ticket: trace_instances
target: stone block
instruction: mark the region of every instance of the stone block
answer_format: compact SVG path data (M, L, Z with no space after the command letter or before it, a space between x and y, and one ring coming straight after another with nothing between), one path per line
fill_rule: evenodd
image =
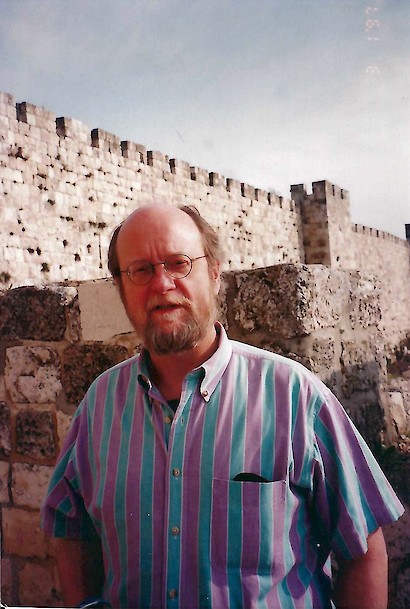
M200 184L209 185L210 181L209 172L206 170L195 166L191 166L191 180L192 180Z
M8 462L0 461L0 503L5 504L9 503L10 499L9 494L9 470L10 466Z
M63 607L61 597L58 591L58 582L55 571L51 569L48 563L43 564L34 562L27 562L19 573L19 595L21 606L40 607Z
M270 197L270 193L268 193L268 191L262 189L256 188L255 189L255 198L258 202L262 202L268 204L272 203L271 202Z
M42 411L38 411L31 409L19 410L16 416L16 452L20 455L32 459L45 459L50 460L55 458L58 452L54 430L54 421L52 412Z
M0 338L18 338L31 340L52 341L60 341L64 335L66 325L64 301L62 295L49 289L40 289L32 286L13 289L8 291L0 297Z
M53 466L38 465L23 463L14 463L12 466L12 478L11 489L13 502L15 506L26 507L39 510L46 493L51 475L53 471Z
M162 169L165 171L170 171L169 158L168 156L158 151L154 151L150 150L152 151L147 151L147 165L151 167Z
M90 282L83 283L78 286L78 296L81 315L80 323L83 340L88 341L104 341L121 334L133 332L133 328L126 314L119 295L118 289L113 285L112 281L106 280ZM103 308L100 303L104 303Z
M145 164L147 160L147 150L145 146L129 141L121 141L121 148L123 157L129 159L138 161Z
M410 416L407 412L405 407L402 393L397 391L395 392L387 392L385 395L385 404L387 407L387 412L388 414L394 429L398 437L410 433Z
M259 331L274 337L287 338L306 335L318 329L332 327L338 323L346 296L347 285L344 273L339 271L331 271L328 267L284 264L252 271L238 272L233 275L235 287L227 292L228 301L227 305L229 325L237 325L243 333Z
M46 558L47 554L47 550L45 536L40 527L40 516L39 511L30 511L19 508L11 507L2 509L3 548L6 553L13 554L22 557L29 557Z
M21 171L7 167L2 168L2 179L6 182L18 183L23 184L24 179Z
M223 175L216 172L210 172L209 175L209 182L210 186L217 187L222 187L226 188L226 180L224 176Z
M10 456L11 450L11 418L10 409L6 402L0 400L0 456L6 457Z
M256 196L255 191L255 187L245 183L241 183L241 190L242 196L251 199L255 199Z
M59 443L59 450L61 450L63 442L66 436L72 420L72 414L65 413L60 410L56 413L57 425L56 429Z
M187 162L176 159L170 159L169 161L171 172L176 175L189 179L191 179L191 168L189 163Z
M13 591L13 572L11 560L2 556L1 559L1 564L0 568L1 572L0 583L1 587L0 592L0 596L1 602L3 607L12 606L16 605L14 596Z
M366 328L373 325L376 326L380 323L382 317L380 300L381 296L381 290L380 281L374 277L366 276L359 272L350 272L350 293L349 312L352 329L357 329Z
M334 186L329 181L325 180L314 182L312 184L312 198L313 198L321 202L326 203L327 199L333 196L334 192Z
M82 335L81 332L81 317L78 297L76 288L76 295L71 302L67 307L66 311L67 327L67 331L70 341L75 342L79 341Z
M91 142L92 146L111 153L117 154L121 155L121 142L119 137L106 131L97 128L91 131Z
M304 359L304 364L313 372L319 376L321 380L326 381L328 385L335 367L335 343L333 339L329 337L324 338L315 339L312 344L307 356Z
M34 403L39 404L54 403L62 389L60 381L60 362L57 352L47 347L35 347L17 346L6 349L5 383L14 403Z
M354 423L373 453L379 453L381 444L383 443L385 435L386 420L384 411L380 403L380 399L376 391L372 392L351 394L351 399L346 400L344 396L340 396L341 401L345 406ZM342 386L342 394L344 388Z
M226 178L226 188L228 192L233 193L241 193L242 191L241 182L238 180L230 178Z
M379 378L381 370L375 345L367 341L355 342L357 341L342 341L341 345L342 349L340 360L342 377L342 390L343 394L346 398L350 398L355 392L363 392L375 389L379 382Z
M63 137L72 138L76 143L81 142L91 146L91 132L90 128L77 120L65 117L58 117L56 120L56 131L58 136Z
M16 114L19 121L26 123L32 127L37 127L54 133L56 129L55 115L51 112L40 106L36 106L26 102L16 103Z
M89 386L98 375L114 365L127 358L128 352L126 348L122 346L118 346L98 344L93 344L89 345L71 345L64 351L62 361L62 380L63 386L68 403L78 404L82 399Z

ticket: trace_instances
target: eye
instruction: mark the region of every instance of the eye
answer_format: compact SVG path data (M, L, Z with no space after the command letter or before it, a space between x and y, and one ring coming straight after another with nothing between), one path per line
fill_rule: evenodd
M129 273L131 277L134 277L150 275L152 272L152 266L148 262L140 261L142 262L138 262L132 263L129 267Z
M191 265L190 259L183 255L177 255L171 257L167 259L166 264L167 271L172 274L174 273L178 275L183 275L188 273L190 269Z

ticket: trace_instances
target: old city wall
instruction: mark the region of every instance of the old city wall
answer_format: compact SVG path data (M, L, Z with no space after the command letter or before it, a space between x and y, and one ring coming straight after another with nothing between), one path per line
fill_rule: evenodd
M2 535L2 601L12 605L61 606L52 548L39 529L39 508L53 464L75 407L89 383L101 370L132 353L136 341L109 281L83 281L106 277L106 254L111 231L131 210L155 196L174 204L195 204L217 230L227 250L223 317L230 336L297 358L321 376L342 401L374 450L380 453L382 444L399 446L409 433L408 401L410 397L409 380L393 376L386 368L400 342L410 333L410 243L386 233L351 224L349 193L326 181L314 183L310 194L304 185L293 186L289 200L169 157L97 129L92 130L76 120L56 117L48 111L24 102L16 104L11 95L0 94L0 253L0 379L0 499ZM408 518L388 533L391 566L392 609L407 608L410 590ZM394 459L392 477L404 501L408 504L408 460L398 465Z
M379 284L381 292L380 301L380 340L387 349L393 349L410 331L410 280L410 242L385 232L360 225L351 223L349 193L326 181L312 184L312 194L308 193L304 185L291 186L292 197L301 213L302 238L304 250L304 262L308 264L323 264L335 269L353 269L372 275Z
M352 226L351 241L356 257L356 267L376 277L382 286L380 307L383 314L380 324L380 328L387 348L393 348L405 334L409 332L410 310L410 241L405 241L382 231L375 230L361 225L356 224Z
M1 601L12 606L61 606L61 593L54 562L53 545L44 536L39 525L39 510L55 460L76 407L91 382L101 371L135 352L138 342L122 309L117 292L110 281L102 280L70 285L56 285L43 288L22 287L6 291L0 299L0 488L2 555ZM389 444L398 444L408 422L403 402L404 392L410 390L410 379L392 392L386 373L386 359L379 346L380 292L372 278L356 271L333 270L321 265L286 264L252 271L232 271L225 273L224 290L221 300L222 320L230 336L296 358L318 374L336 393L357 424L372 448L383 459L383 444L389 429ZM391 571L391 609L405 609L410 590L408 515L396 525L387 530ZM410 503L408 492L408 461L398 464L394 460L391 478L405 505Z
M0 145L1 158L0 162L3 204L0 210L2 265L0 275L4 286L35 284L77 279L81 280L107 276L106 255L109 239L115 226L136 207L156 197L175 204L193 204L202 211L217 230L225 246L227 268L249 268L285 262L302 262L300 238L299 213L292 201L180 161L131 142L120 141L118 137L98 129L91 130L80 122L66 118L57 118L51 112L27 103L16 104L11 96L3 93L0 97L1 136Z
M337 268L374 272L381 280L385 296L381 302L386 343L395 344L410 329L410 310L406 303L410 301L410 246L405 240L351 223L349 192L325 180L314 183L310 195L304 185L292 186L290 200L178 160L115 136L99 129L90 130L87 126L73 119L55 116L52 112L25 102L17 103L11 95L3 93L0 97L0 287L27 285L42 285L52 282L93 279L107 277L106 254L112 230L132 209L156 197L174 204L194 204L218 231L226 252L225 269L250 269L285 263L322 264Z

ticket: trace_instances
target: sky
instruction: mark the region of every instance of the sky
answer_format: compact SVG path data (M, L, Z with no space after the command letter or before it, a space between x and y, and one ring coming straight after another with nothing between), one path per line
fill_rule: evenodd
M0 91L12 94L17 102L25 101L44 107L58 116L74 117L92 128L99 128L204 169L289 197L290 185L305 183L310 191L312 182L326 179L350 192L352 221L405 237L405 224L410 222L410 0L0 0Z

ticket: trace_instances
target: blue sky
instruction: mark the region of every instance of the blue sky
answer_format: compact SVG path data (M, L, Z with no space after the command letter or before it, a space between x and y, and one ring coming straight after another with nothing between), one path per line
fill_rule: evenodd
M404 223L410 223L410 2L406 0L137 0L0 0L0 90L12 94L16 100L42 105L55 114L79 119L91 128L100 127L119 136L212 171L289 197L289 185L327 179L350 191L352 220L404 237Z

